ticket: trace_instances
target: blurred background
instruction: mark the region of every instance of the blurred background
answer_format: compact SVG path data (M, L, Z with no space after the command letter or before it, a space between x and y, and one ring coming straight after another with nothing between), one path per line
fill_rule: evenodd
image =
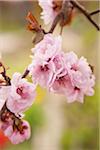
M64 28L63 33L63 47L64 51L74 51L80 56L82 55L86 57L90 63L90 64L94 66L94 71L96 78L95 95L92 97L85 97L85 104L80 104L76 102L72 104L67 104L67 101L65 97L49 93L45 89L37 88L37 97L35 102L31 108L25 113L25 119L29 121L32 129L32 135L30 140L18 145L12 145L8 139L3 135L2 131L0 131L0 150L62 150L99 150L99 121L98 117L99 109L98 101L100 89L99 82L99 75L97 71L99 64L98 58L99 42L99 35L95 28L86 19L82 14L76 12L71 25ZM31 48L35 46L32 43L32 39L33 33L32 33L26 29L27 23L25 19L28 11L33 11L32 12L42 26L47 30L50 28L44 26L42 20L40 20L40 14L41 10L36 1L14 1L0 1L0 54L2 54L1 60L7 68L9 68L7 72L10 77L13 73L17 71L22 73L26 67L31 61L30 55L31 53ZM83 1L81 2L90 12L99 8L99 1ZM99 16L95 14L94 20L99 23ZM59 34L60 30L59 25L56 29L54 34Z

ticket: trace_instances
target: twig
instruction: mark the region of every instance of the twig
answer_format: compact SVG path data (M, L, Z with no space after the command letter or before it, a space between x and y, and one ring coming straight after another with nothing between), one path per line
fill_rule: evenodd
M53 33L54 30L56 26L63 16L63 13L61 11L56 17L54 20L52 25L48 33Z
M85 16L94 26L97 30L100 30L100 27L95 23L96 22L92 20L94 19L92 19L90 14L92 13L90 13L80 4L78 4L80 3L75 0L70 0L70 1L74 7L75 7L82 12ZM94 13L97 13L98 11L97 12L95 11ZM91 14L93 15L93 13Z
M24 78L29 74L29 70L27 69L26 69L22 76L22 78Z
M96 15L94 14L100 13L100 10L97 10L92 12L91 11L90 16Z

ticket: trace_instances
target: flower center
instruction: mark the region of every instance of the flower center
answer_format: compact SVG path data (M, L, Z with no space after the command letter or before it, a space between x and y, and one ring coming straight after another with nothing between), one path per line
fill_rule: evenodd
M23 87L18 87L20 88L17 88L16 92L20 95L24 94L23 93Z
M72 70L77 71L78 69L76 65L74 63L71 68Z
M81 90L77 87L76 87L73 89L79 91Z
M45 72L49 70L48 66L46 65L44 66L40 66L41 71L44 71Z

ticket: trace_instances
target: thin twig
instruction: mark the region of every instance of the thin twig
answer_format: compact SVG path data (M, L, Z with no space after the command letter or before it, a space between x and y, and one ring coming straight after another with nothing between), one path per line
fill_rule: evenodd
M48 33L53 33L54 30L58 23L61 19L63 17L63 13L59 13L54 20L52 25L51 28Z
M23 74L22 77L23 78L25 78L29 73L29 71L30 70L26 69Z
M97 10L92 12L88 15L92 16L98 13L100 13L100 10Z

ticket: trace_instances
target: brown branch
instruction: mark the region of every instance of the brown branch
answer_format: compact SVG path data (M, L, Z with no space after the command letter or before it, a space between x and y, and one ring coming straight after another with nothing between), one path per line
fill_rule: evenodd
M22 77L23 78L25 78L29 73L29 71L30 70L26 69L23 74Z
M79 11L80 9L81 14L82 12L83 14L89 21L90 22L92 23L95 28L96 28L99 32L100 28L91 17L90 13L91 15L91 13L88 12L81 4L78 4L80 3L75 0L70 0L70 1L74 7L76 7ZM96 11L96 13L97 13L97 12ZM93 13L92 14L93 16Z
M72 12L74 7L73 6L70 2L69 0L65 1L67 0L65 0L62 5L62 7L60 11L56 17L55 18L53 22L50 31L49 29L49 33L53 33L54 30L57 24L60 22L60 25L63 29L63 26L70 23L71 22Z
M6 69L2 63L1 61L0 63L0 67L2 67L3 71L1 72L0 73L4 79L5 81L5 82L4 86L11 85L10 79L11 80L6 74ZM1 87L3 84L0 85Z
M97 10L92 12L88 15L92 16L98 13L100 13L100 10Z
M58 23L61 19L63 17L63 13L61 11L56 17L54 20L52 25L48 33L53 33L54 30Z
M1 122L6 123L10 124L8 123L10 122L8 121L12 121L13 131L17 129L20 133L21 132L23 131L22 120L21 116L19 116L21 115L17 116L7 108L6 103L5 103L1 111L0 112L0 118ZM11 120L9 120L9 119L10 119Z

